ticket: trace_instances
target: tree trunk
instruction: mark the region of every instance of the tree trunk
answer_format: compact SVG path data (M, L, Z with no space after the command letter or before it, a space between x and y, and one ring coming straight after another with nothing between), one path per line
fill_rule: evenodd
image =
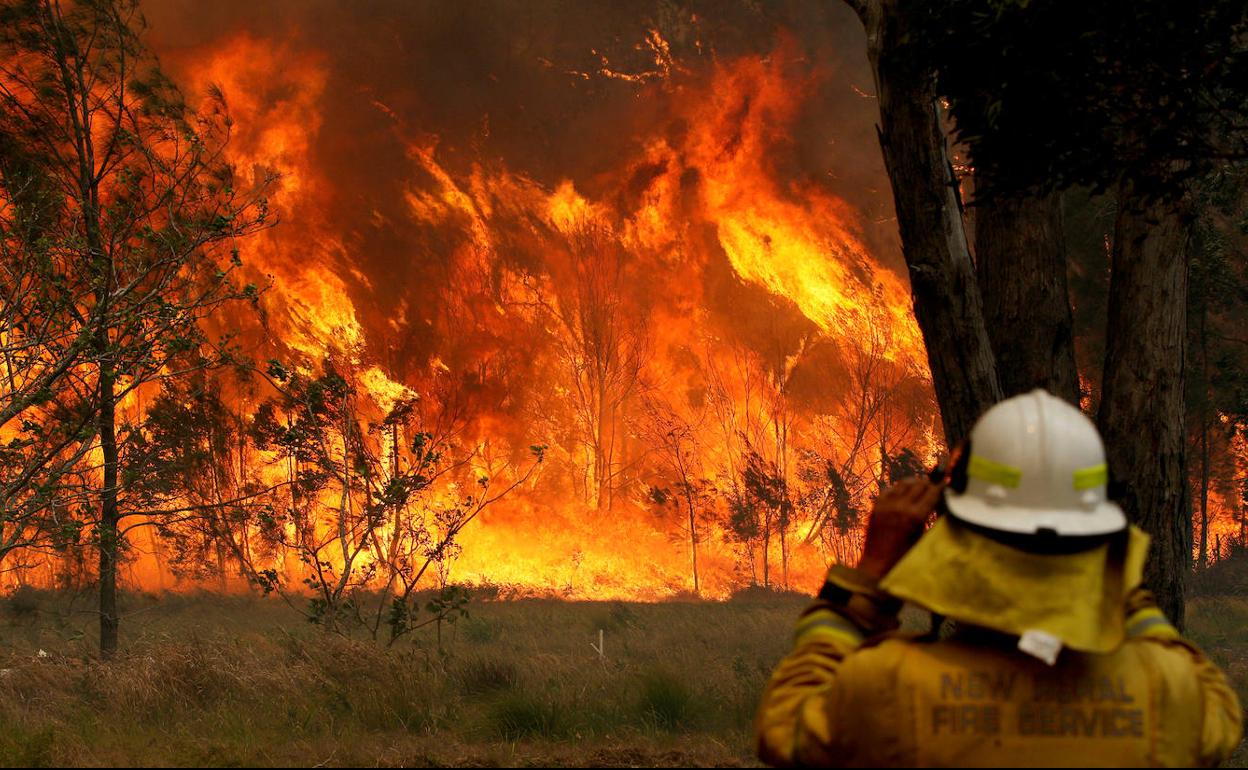
M936 107L933 73L917 67L897 51L907 32L898 0L848 0L863 21L880 109L879 139L894 195L895 209L914 300L915 315L925 342L934 387L941 410L946 440L951 446L966 437L978 416L1002 397L993 354L985 326L982 302L964 229L957 183L948 159L946 141Z
M1199 391L1200 407L1199 422L1201 475L1200 480L1200 510L1201 532L1199 547L1198 567L1204 570L1208 565L1208 496L1210 477L1209 433L1211 416L1209 412L1211 394L1209 374L1207 329L1208 307L1208 298L1202 287L1199 309L1198 337L1201 361L1200 374L1201 378Z
M609 395L600 372L596 395L597 401L596 412L597 416L594 439L594 468L595 478L594 483L595 509L600 512L608 511L612 507L610 478L612 461L610 447L613 440L614 414L609 405Z
M700 582L698 569L697 548L698 541L696 529L696 518L694 504L691 496L687 496L687 502L689 509L689 524L691 540L692 573L693 581L693 589L695 596L700 596Z
M1208 510L1208 495L1210 475L1209 470L1208 422L1202 414L1201 427L1201 467L1200 508L1201 530L1198 565L1202 570L1208 566L1208 527L1209 523Z
M99 523L100 649L102 658L111 658L117 650L119 622L117 610L117 579L119 550L118 471L118 450L116 438L114 380L111 362L100 365L100 399L98 421L103 462L103 481L100 525Z
M765 588L770 588L770 561L769 556L770 552L771 530L771 513L770 508L764 507L764 520L762 544L763 584Z
M1077 406L1080 402L1073 338L1073 323L1067 288L1066 260L1060 193L1050 193L1042 196L1021 198L1005 196L988 198L975 208L975 236L977 276L982 295L986 328L993 347L1002 396L1006 398L1041 387Z
M1155 593L1162 609L1180 628L1184 620L1184 582L1190 563L1190 514L1185 460L1184 369L1189 230L1181 204L1140 201L1124 184L1119 195L1119 211L1115 227L1107 333L1107 347L1099 421L1112 475L1121 486L1119 501L1130 520L1151 534L1153 542L1145 572L1146 583Z
M772 418L776 449L776 468L778 478L784 486L785 492L776 513L776 522L780 543L781 567L781 587L786 590L789 586L787 533L790 523L789 519L787 481L787 417L781 416L784 412L784 391L782 386L778 398L782 400L780 409L773 412Z

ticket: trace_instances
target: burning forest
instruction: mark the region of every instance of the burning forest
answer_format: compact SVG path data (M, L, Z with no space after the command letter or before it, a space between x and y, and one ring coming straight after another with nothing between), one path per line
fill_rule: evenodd
M989 22L957 0L920 10L885 0L853 2L375 2L196 3L188 0L2 0L0 17L0 593L11 598L93 596L102 658L123 652L128 601L270 602L368 649L437 649L441 664L425 663L430 693L466 675L465 698L509 692L538 673L492 661L475 675L454 668L443 633L474 606L611 607L591 644L607 678L608 647L674 606L725 613L741 602L785 602L815 589L834 566L862 563L871 513L899 480L939 475L986 409L1039 386L1092 419L1105 442L1105 492L1154 540L1144 579L1181 628L1185 596L1234 577L1248 544L1248 350L1244 342L1248 191L1239 148L1210 137L1243 137L1231 83L1241 73L1216 20L1174 36L1182 62L1115 35L1107 20L1047 68L1019 29L1058 22L1024 2ZM701 697L740 732L779 650L733 653L741 694L694 694L664 706L668 669L642 677L644 730L678 730ZM547 714L500 717L489 703L505 740L611 730ZM1095 79L1071 76L1082 57L1121 64ZM434 700L417 720L433 734L451 719ZM1019 484L1011 465L994 476L1001 489ZM1198 58L1205 81L1185 79Z
M273 4L245 21L227 8L159 2L142 9L151 27L145 39L198 117L215 123L218 158L264 214L214 246L216 259L228 250L246 294L197 317L203 343L229 353L184 375L170 361L127 383L115 418L125 437L119 458L120 576L136 589L317 585L328 594L463 582L521 595L654 599L686 593L717 599L746 587L803 585L859 548L862 515L879 489L933 461L943 445L923 342L913 317L883 169L871 151L871 73L843 52L853 28L799 23L812 10L795 3L756 17L760 32L743 40L735 26L761 11L657 16L640 5L603 15L591 9L417 7L362 20L336 5ZM6 524L8 585L72 585L95 579L82 547L95 537L100 448L85 443L65 485L40 490L40 510ZM1208 490L1215 541L1239 539L1240 504L1219 488ZM413 39L377 28L396 15L411 27ZM40 404L25 422L54 419L55 409ZM6 429L22 443L21 408ZM110 99L132 110L141 97L109 95ZM20 307L6 335L22 335Z
M316 585L330 594L463 581L511 593L587 598L655 599L684 593L718 599L747 586L800 586L858 547L861 513L881 485L935 457L934 402L895 242L882 224L881 169L810 126L830 90L853 114L843 142L871 127L864 73L837 71L818 52L836 41L803 39L782 22L750 45L721 40L695 12L680 20L674 43L641 12L626 15L610 51L541 38L536 17L525 56L474 47L438 59L402 50L398 40L366 46L320 40L316 16L348 11L274 6L270 19L214 25L209 9L161 5L148 9L152 46L198 111L228 121L229 141L220 148L240 187L259 190L270 216L255 232L228 242L254 295L204 318L205 333L234 345L232 362L176 378L164 370L126 393L116 418L130 441L124 453L122 580L143 589ZM70 543L12 556L9 584L90 581L92 572ZM453 26L496 35L488 20L426 7L410 19L435 41ZM74 511L86 501L79 489L48 496L51 507ZM378 82L351 82L372 65ZM872 178L870 192L848 187ZM815 171L801 161L819 153Z

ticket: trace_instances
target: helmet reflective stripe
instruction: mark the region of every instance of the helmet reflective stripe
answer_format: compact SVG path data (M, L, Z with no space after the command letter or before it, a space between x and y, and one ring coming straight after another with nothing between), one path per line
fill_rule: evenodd
M954 518L992 530L1024 535L1050 531L1060 536L1095 536L1120 531L1127 525L1125 515L1107 496L1108 469L1102 440L1093 422L1072 405L1040 389L999 402L980 416L969 437L965 488L947 488L945 494L948 510Z
M972 453L968 464L967 473L969 477L979 479L991 483L1013 488L1018 486L1021 479L1022 471L1018 468L991 460Z
M1101 464L1077 470L1073 474L1073 485L1075 490L1085 490L1108 484L1108 469L1106 464Z

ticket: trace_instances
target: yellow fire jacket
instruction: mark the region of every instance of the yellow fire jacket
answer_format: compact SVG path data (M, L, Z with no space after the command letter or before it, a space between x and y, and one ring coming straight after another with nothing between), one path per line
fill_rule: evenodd
M1241 739L1243 712L1221 672L1175 630L1142 590L1128 602L1127 641L1110 654L1095 654L1064 650L1054 667L1016 649L1017 638L973 628L944 641L884 635L864 643L863 614L819 602L799 620L795 649L780 663L765 692L756 722L759 756L768 764L783 766L1209 766L1228 758Z

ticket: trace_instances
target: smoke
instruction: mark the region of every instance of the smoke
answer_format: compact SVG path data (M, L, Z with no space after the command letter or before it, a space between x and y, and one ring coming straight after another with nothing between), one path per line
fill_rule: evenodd
M466 179L476 166L507 170L551 189L568 179L587 199L622 201L644 186L646 168L637 168L632 179L620 179L620 166L644 155L643 143L656 136L676 137L689 130L681 103L702 97L714 65L742 56L783 57L778 69L811 92L766 161L796 190L812 184L856 208L861 237L873 256L895 269L899 265L888 189L874 135L875 107L859 23L843 4L817 2L755 3L369 2L198 2L167 0L145 4L150 43L174 75L193 82L195 68L240 38L279 55L276 71L236 83L225 95L233 102L256 100L278 110L301 89L314 91L306 120L315 120L306 157L326 196L318 207L286 207L282 229L310 233L329 226L341 243L312 245L330 252L335 274L344 281L374 344L391 337L394 366L429 360L440 352L421 322L438 316L450 256L460 246L453 231L412 219L408 199L413 192L434 193L438 183L412 155L412 144L436 148L437 163L456 179ZM736 306L742 298L721 263L708 268L712 299ZM666 62L647 41L652 29L671 47ZM298 81L311 68L323 82ZM258 127L241 125L242 142ZM503 258L526 259L514 251Z

